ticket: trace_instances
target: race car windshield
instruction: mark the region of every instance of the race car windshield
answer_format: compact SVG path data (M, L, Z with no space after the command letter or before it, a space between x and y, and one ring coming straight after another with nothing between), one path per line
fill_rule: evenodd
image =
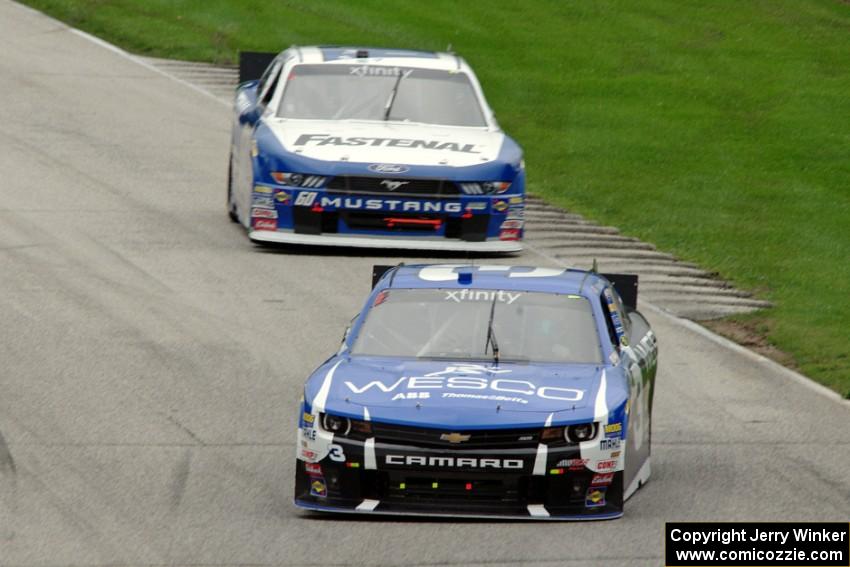
M487 127L477 96L466 73L452 73L440 70L364 65L315 65L303 64L293 68L288 77L278 112L278 117L295 119L400 121L453 126Z
M351 350L352 355L395 356L413 358L459 359L493 361L492 334L498 337L499 360L514 361L601 364L601 349L590 303L582 296L506 290L456 289L393 289L382 291L376 296Z

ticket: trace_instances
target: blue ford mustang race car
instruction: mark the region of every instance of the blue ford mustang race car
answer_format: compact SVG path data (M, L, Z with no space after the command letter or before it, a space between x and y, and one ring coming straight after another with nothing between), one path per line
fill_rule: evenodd
M645 318L636 311L637 281L636 276L605 276L581 270L498 266L422 265L393 267L375 275L373 291L348 332L338 353L322 364L306 382L298 426L295 505L319 511L556 519L607 519L622 516L624 501L649 478L652 404L657 355L656 339Z
M259 80L251 80L250 65L244 65L235 99L227 198L228 212L233 220L242 224L253 241L298 244L486 252L520 251L524 219L525 174L521 148L500 129L471 68L455 54L399 50L327 47L292 47L273 57Z

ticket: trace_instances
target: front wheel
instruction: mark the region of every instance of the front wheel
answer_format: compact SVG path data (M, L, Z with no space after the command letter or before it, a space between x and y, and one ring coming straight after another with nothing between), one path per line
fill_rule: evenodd
M230 220L235 223L239 222L238 216L235 203L233 199L233 194L232 155L231 156L229 162L227 181L227 210Z

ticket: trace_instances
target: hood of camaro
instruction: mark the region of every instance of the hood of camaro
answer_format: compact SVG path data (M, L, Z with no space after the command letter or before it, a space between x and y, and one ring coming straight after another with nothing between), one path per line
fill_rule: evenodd
M462 429L540 427L551 419L552 425L592 421L601 409L614 408L624 403L627 395L624 384L607 376L605 367L583 364L536 364L503 362L497 365L491 363L437 360L412 360L356 356L351 358L340 356L329 361L314 374L306 385L307 402L317 401L318 408L339 415L420 427Z
M506 136L501 132L484 129L367 121L323 121L274 119L268 121L269 128L285 150L305 157L329 161L366 162L418 165L438 165L458 167L479 165L497 160Z

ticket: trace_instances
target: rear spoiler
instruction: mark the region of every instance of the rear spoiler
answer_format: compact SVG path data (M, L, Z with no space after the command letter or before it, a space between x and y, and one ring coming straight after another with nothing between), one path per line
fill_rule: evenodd
M638 284L638 276L634 274L599 274L603 277L607 279L618 293L627 309L633 310L637 310Z
M387 271L400 266L404 264L400 264L396 265L373 265L372 272L372 287L373 289Z
M620 296L624 305L631 310L637 310L638 284L638 276L634 274L598 274L608 280L616 290ZM388 271L403 265L402 263L397 265L373 265L372 270L372 288L374 288L384 275Z
M239 84L246 82L259 79L278 54L279 53L243 51L239 53Z

